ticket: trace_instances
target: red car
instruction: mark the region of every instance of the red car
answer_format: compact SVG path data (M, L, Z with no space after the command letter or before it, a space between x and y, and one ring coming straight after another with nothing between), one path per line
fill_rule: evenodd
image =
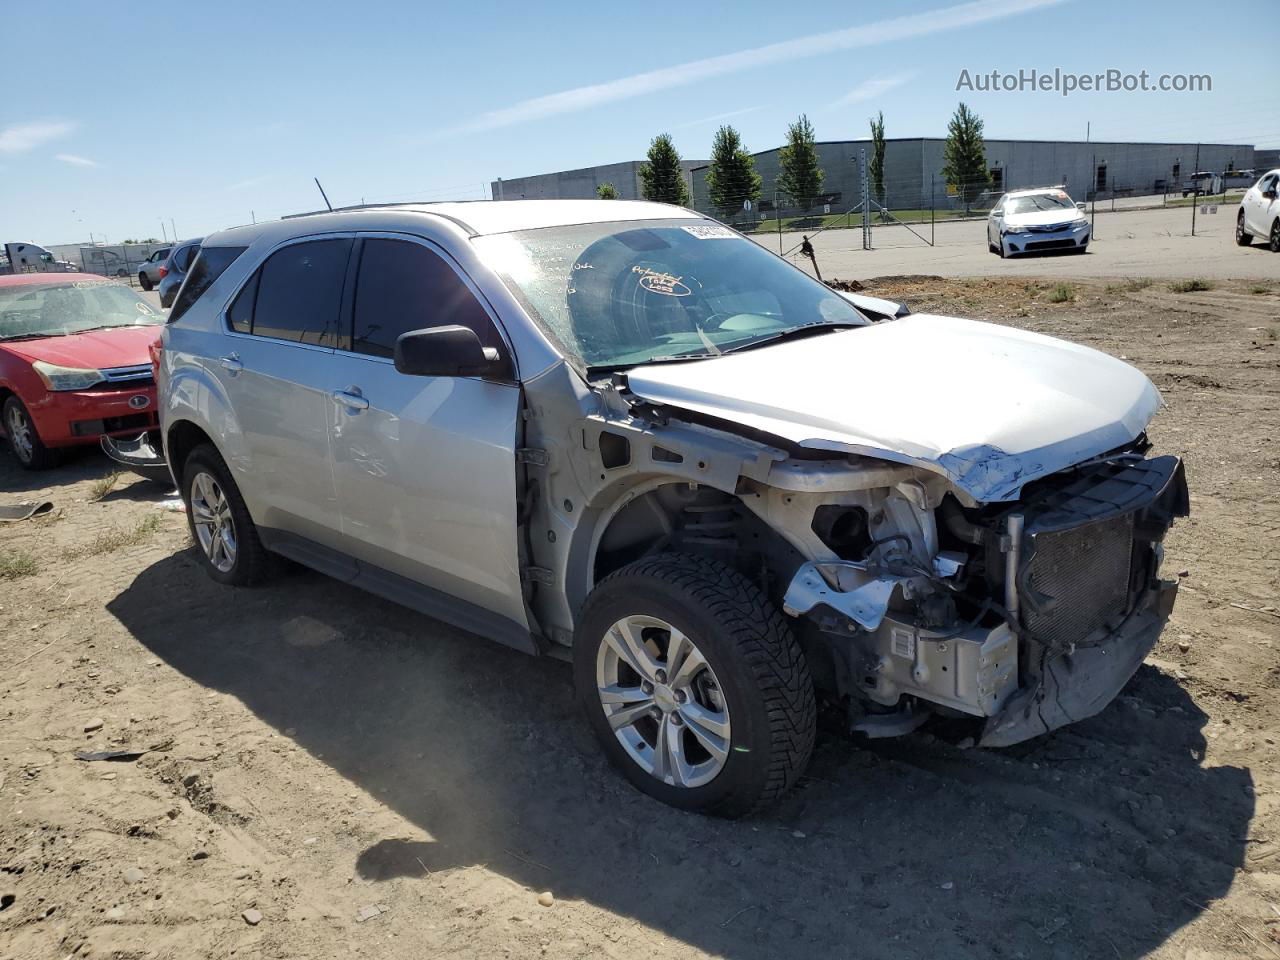
M158 426L152 348L157 345L164 314L126 286L87 274L36 274L0 276L0 425L22 467L39 470L56 464L60 448L98 443L103 435L137 434Z

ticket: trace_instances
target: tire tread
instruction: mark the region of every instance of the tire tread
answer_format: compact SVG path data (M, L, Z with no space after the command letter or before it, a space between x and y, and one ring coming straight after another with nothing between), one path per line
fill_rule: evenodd
M742 574L718 561L692 554L667 553L641 559L609 575L595 587L599 592L615 581L639 576L666 584L704 606L729 633L764 697L769 730L769 762L764 783L758 796L739 801L728 814L734 816L749 815L777 801L796 783L810 760L816 735L816 699L808 664L784 617L758 586Z

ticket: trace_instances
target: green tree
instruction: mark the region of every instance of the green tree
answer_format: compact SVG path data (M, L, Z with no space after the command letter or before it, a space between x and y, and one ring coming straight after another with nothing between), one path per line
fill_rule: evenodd
M972 204L990 185L990 176L987 168L983 135L984 122L961 101L948 124L948 134L944 149L943 175L948 184L955 187L957 195L964 204L966 214L970 212Z
M639 169L643 197L648 200L687 206L690 200L679 156L669 134L663 133L653 138L647 156L647 163Z
M757 201L761 193L762 177L755 169L753 158L742 143L739 133L732 126L720 126L714 137L709 169L705 178L711 203L721 215L727 218L742 210L745 200Z
M620 198L617 189L613 183L609 182L598 184L596 191L598 198L604 200L615 200Z
M886 200L884 182L884 167L885 145L883 112L881 110L876 118L871 118L870 123L872 147L872 155L868 170L871 183L871 188L877 200L884 207Z
M777 181L778 188L806 212L812 207L820 191L825 176L819 162L814 131L806 115L802 114L795 123L788 125L787 143L779 152L780 172Z

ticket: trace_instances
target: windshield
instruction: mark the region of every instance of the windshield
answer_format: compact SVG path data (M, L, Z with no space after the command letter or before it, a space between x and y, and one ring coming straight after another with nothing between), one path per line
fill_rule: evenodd
M91 329L110 327L157 325L163 323L163 314L128 288L116 283L97 281L69 281L57 283L0 287L0 341L18 338L68 335Z
M1007 202L1006 209L1006 214L1022 214L1060 210L1064 209L1074 211L1075 207L1069 196L1063 192L1059 191L1054 193L1038 194L1010 198Z
M722 226L704 220L678 219L600 223L546 228L480 237L473 241L486 263L495 270L567 356L588 368L629 366L663 358L709 356L772 338L798 327L824 324L861 325L867 322L848 301L751 241Z

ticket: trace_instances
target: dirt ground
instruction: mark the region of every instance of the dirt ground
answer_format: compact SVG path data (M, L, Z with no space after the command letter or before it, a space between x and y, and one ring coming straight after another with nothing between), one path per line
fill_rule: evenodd
M1055 282L1019 279L880 281L871 292L908 299L915 308L998 320L1089 344L1138 364L1162 389L1167 403L1151 430L1158 451L1186 457L1194 514L1171 531L1166 565L1184 584L1170 629L1121 697L1096 719L1005 751L966 750L950 728L928 727L905 739L866 744L824 733L808 776L779 807L751 821L725 822L679 813L640 796L607 767L573 705L567 664L527 658L302 570L259 590L220 588L194 564L182 514L164 508L165 490L122 477L108 492L106 460L87 454L51 473L25 474L0 451L0 502L52 499L53 516L0 527L0 958L700 957L961 958L1280 958L1280 701L1280 283L1229 281L1208 291L1177 293L1160 283L1074 281L1063 302L1049 302ZM149 749L136 760L84 762L77 750Z

